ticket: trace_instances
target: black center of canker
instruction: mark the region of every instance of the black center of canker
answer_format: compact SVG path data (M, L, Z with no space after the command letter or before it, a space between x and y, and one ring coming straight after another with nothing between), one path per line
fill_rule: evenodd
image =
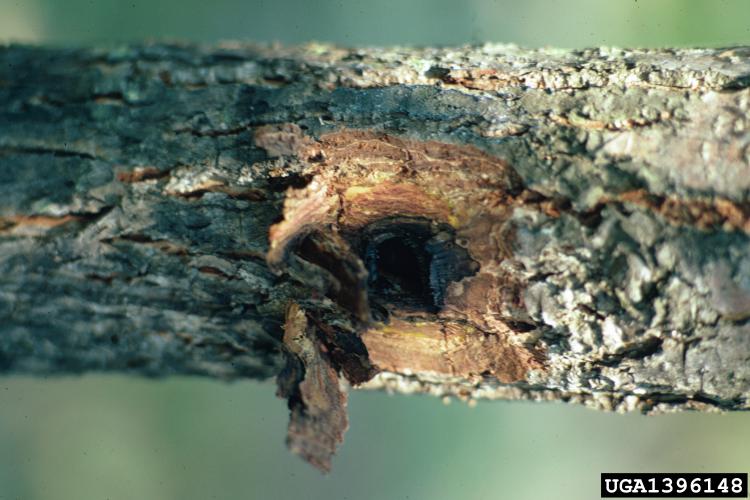
M295 254L302 259L326 271L318 276L310 275L311 284L322 285L327 296L363 321L371 317L377 320L387 320L392 311L436 313L443 307L448 287L451 283L476 274L479 267L464 248L455 243L455 231L451 226L420 218L399 217L382 219L354 232L343 232L341 236L314 230L295 245ZM307 270L300 268L295 271L296 275L303 278Z
M367 267L370 304L387 309L387 305L394 305L400 308L436 313L442 306L448 284L476 273L478 266L465 249L454 243L454 230L448 225L435 223L422 219L401 218L381 220L368 226L361 236L360 254Z
M431 309L435 306L429 280L431 257L427 250L427 241L431 236L429 229L423 225L406 223L393 225L371 233L366 244L364 259L369 275L368 282L371 298L376 298L395 304L402 303L407 306Z

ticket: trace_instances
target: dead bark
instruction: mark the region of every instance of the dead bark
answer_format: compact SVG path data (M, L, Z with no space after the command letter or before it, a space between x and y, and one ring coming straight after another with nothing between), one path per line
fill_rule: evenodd
M161 376L172 374L265 378L281 372L283 352L316 373L304 360L323 360L356 386L464 397L576 401L597 408L621 411L742 410L750 409L750 206L747 197L750 186L750 50L524 50L509 46L426 49L350 50L321 45L287 48L229 44L211 47L159 45L83 50L6 47L0 50L0 365L4 373L58 374L102 370ZM285 310L305 315L306 334L282 348ZM287 383L287 396L302 382L298 371ZM326 410L338 397L335 390L318 402Z

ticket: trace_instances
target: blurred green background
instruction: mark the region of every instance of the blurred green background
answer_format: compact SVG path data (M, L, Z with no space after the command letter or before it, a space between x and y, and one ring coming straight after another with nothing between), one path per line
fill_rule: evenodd
M166 37L202 41L239 38L260 41L302 42L312 40L329 41L350 45L377 44L461 44L487 41L512 42L529 46L553 45L571 47L598 45L652 46L675 45L734 45L750 43L750 1L741 0L369 0L0 0L0 39L54 43L76 44Z
M288 453L283 445L287 416L285 402L275 398L273 383L239 382L231 384L188 378L157 381L98 375L60 379L0 378L0 499L112 499L491 499L598 499L600 471L750 471L750 414L716 415L684 414L655 417L605 414L574 406L509 402L480 403L475 409L458 402L447 406L436 399L357 392L350 399L351 427L330 476L324 477ZM385 44L458 44L494 41L525 45L592 46L738 45L750 43L750 3L746 0L576 0L572 1L452 0L274 0L166 0L161 2L138 0L0 0L0 40L73 45L165 38L204 41L235 38L292 43L313 40L352 45Z

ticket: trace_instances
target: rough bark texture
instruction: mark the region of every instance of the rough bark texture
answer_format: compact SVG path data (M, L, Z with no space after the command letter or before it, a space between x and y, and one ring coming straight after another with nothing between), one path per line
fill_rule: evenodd
M283 327L289 306L304 312L321 345L300 344L290 350L327 360L355 386L468 397L566 400L618 411L750 409L750 122L750 50L524 50L511 46L423 49L350 50L318 45L288 48L228 44L211 47L156 45L95 50L61 50L11 46L0 49L0 369L7 373L51 374L103 370L155 375L194 374L225 378L274 376L282 370ZM336 394L318 404L326 409Z

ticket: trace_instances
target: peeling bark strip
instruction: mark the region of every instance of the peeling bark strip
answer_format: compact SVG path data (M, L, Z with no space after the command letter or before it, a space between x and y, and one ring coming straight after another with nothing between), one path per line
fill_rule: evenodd
M349 426L346 411L346 393L340 385L338 374L322 351L319 342L307 320L305 313L297 304L293 303L288 307L283 340L284 346L289 356L286 367L278 376L279 396L288 399L291 412L287 442L290 450L324 472L330 471L332 457L338 444L342 443L344 433Z
M65 373L101 370L157 375L186 373L225 378L269 378L282 371L284 348L307 353L321 374L335 372L354 386L462 397L576 401L595 408L619 411L742 410L750 409L750 122L750 48L665 50L527 50L505 45L436 49L345 49L322 45L283 48L228 44L211 47L156 45L83 50L6 47L0 49L0 369L6 373ZM303 310L312 351L283 339L291 303ZM288 386L301 400L337 391L303 389L306 378ZM293 416L301 436L313 427Z

